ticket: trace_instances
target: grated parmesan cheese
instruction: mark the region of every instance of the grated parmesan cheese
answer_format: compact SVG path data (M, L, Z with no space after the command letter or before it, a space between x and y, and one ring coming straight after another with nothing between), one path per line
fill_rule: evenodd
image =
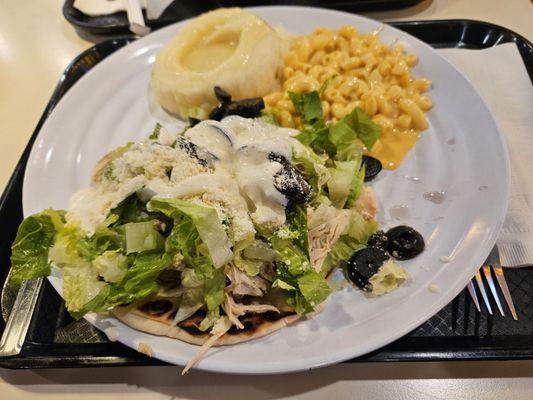
M90 235L95 232L97 226L104 222L110 211L131 194L137 193L144 202L155 196L183 198L195 203L213 207L221 220L228 226L229 235L235 243L256 234L254 224L267 231L274 231L285 224L285 213L286 197L275 188L275 180L282 167L280 163L269 158L271 152L282 155L290 161L294 139L290 130L279 128L262 121L237 117L228 117L221 122L205 121L188 130L185 135L191 146L195 146L195 138L204 147L188 147L187 144L172 146L176 139L162 128L156 140L149 139L129 145L119 153L113 153L100 164L101 176L90 188L80 190L72 196L66 221L78 221L82 229ZM224 152L218 148L225 143ZM195 157L200 154L201 161Z

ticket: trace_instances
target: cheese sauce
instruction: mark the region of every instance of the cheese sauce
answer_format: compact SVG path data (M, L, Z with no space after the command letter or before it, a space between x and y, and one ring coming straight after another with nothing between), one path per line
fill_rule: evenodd
M374 145L371 151L364 152L368 155L378 159L382 164L383 168L393 170L397 168L410 150L417 142L422 133L415 130L406 130L404 131L396 129L388 130L383 129L380 137Z

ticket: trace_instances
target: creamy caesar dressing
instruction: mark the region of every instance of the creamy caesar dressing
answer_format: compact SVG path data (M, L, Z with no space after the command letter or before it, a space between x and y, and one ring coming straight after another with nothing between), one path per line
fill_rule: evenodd
M292 150L297 140L291 137L299 133L299 131L292 129L278 127L256 119L248 119L237 116L230 116L221 120L221 125L227 128L235 134L235 147L239 149L246 146L254 147L265 151L283 155L288 160L292 160Z
M155 140L147 140L143 142L133 144L116 156L116 150L103 158L104 163L98 166L99 174L93 178L93 183L91 187L76 192L71 198L68 212L66 217L68 222L78 222L81 228L89 234L93 234L99 224L104 222L109 212L128 196L137 192L146 200L158 193L167 191L189 177L203 173L207 174L211 172L209 168L201 164L184 150L163 144ZM173 143L176 137L170 142L169 133L162 129L160 136L165 143Z
M259 225L270 224L274 226L281 226L285 221L285 211L284 207L287 203L287 199L274 186L274 176L280 171L282 167L280 163L268 160L268 153L251 147L245 147L240 149L237 153L236 161L234 165L235 176L242 194L246 199L251 212L251 216L255 223Z
M282 169L282 164L271 159L270 154L280 155L290 161L292 157L293 131L288 129L280 128L262 121L233 116L226 118L220 122L214 121L203 121L187 131L185 135L191 142L206 149L217 158L213 163L215 172L211 180L202 182L208 192L212 187L224 187L228 190L228 179L234 178L238 186L234 195L243 197L247 204L253 221L258 225L281 226L285 221L285 206L287 202L286 197L277 190L274 184L274 178ZM180 196L179 192L173 191L174 196Z
M111 209L115 207L125 198L143 188L145 179L140 176L129 180L115 190L111 191L100 186L87 188L79 190L71 197L69 210L66 216L67 221L80 223L80 228L91 234L95 232L97 226L104 222Z
M282 164L271 157L273 153L290 161L292 157L292 147L296 140L292 138L294 131L268 124L262 121L233 116L220 121L204 121L186 131L184 139L196 146L193 156L188 148L173 145L177 139L162 128L157 139L134 144L117 157L107 159L99 179L89 188L78 191L72 196L67 220L80 222L81 228L92 234L99 224L103 223L110 211L131 194L137 193L141 200L148 201L154 196L186 199L214 207L222 218L231 217L234 239L238 241L255 234L254 223L268 229L276 228L285 223L285 207L288 199L275 188L275 177L283 168Z

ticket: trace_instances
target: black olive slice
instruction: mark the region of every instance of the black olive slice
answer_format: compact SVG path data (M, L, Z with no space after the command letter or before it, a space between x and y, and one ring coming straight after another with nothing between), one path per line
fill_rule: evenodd
M188 120L190 127L194 127L196 125L200 122L201 122L201 120L197 118L191 117L189 117Z
M217 157L205 150L200 148L196 145L182 136L178 136L174 145L174 147L182 150L188 154L192 158L196 159L202 166L206 166Z
M382 165L380 161L377 159L373 157L365 155L363 155L362 159L362 163L365 167L365 177L363 181L368 182L374 179L379 173L382 169Z
M380 270L379 269L389 257L383 250L373 247L367 247L355 252L348 261L347 266L347 271L349 279L358 287L365 290L371 290L369 283L369 279Z
M378 231L373 234L372 234L368 240L367 245L370 247L374 247L384 250L382 251L386 251L387 247L388 239L387 235L381 230L378 230Z
M301 175L290 163L283 155L275 153L270 153L268 157L272 161L278 162L282 165L282 169L274 175L274 185L277 190L284 195L292 204L303 204L309 200L311 191L311 187L309 184Z
M219 104L217 107L213 108L208 117L208 119L213 120L219 121L228 115L228 106L225 104Z
M265 105L263 99L259 97L255 98L245 99L239 101L235 101L228 105L227 115L237 115L246 118L253 118L261 116L261 110L265 109Z
M232 99L231 95L220 87L215 85L214 89L215 95L217 99L220 103L225 104L230 104Z
M409 226L401 225L388 230L386 234L388 241L387 246L387 250L391 256L399 260L405 260L414 258L424 250L425 246L424 240L421 234Z

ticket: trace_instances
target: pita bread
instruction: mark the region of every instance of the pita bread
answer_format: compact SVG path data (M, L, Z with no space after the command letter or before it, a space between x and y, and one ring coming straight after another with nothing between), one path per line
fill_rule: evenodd
M120 320L132 328L155 335L173 338L197 345L202 345L212 336L207 332L200 331L198 327L205 315L199 312L174 326L173 322L176 311L174 303L168 299L152 299L147 301L137 303L127 306L117 307L111 312ZM239 319L245 327L239 330L234 326L215 342L215 346L232 345L264 336L298 320L301 316L291 312L279 312L281 313L271 312L246 314Z

